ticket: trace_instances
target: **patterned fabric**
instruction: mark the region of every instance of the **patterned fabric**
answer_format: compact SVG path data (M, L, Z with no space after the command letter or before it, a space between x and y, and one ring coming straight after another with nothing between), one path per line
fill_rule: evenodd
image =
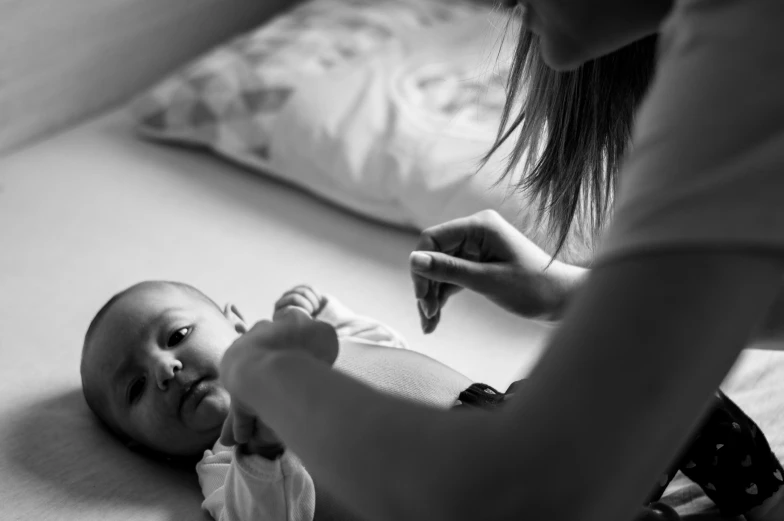
M437 1L409 2L401 0L310 0L258 29L214 50L168 78L135 101L132 107L142 130L161 133L170 138L221 149L250 151L263 160L268 158L276 117L294 92L302 77L322 75L336 68L348 66L361 60L396 39L402 30L422 28L478 14L478 8L469 3L454 2L449 5ZM450 99L445 101L442 88L437 103L445 103L452 112L458 104L473 101L466 98L466 88L475 91L476 85L455 90L452 84ZM454 84L455 77L443 79Z
M492 410L498 408L503 402L505 398L504 392L503 394L488 385L479 383L481 384L473 384L459 395L454 407L461 409L476 408Z
M724 515L733 516L741 515L753 509L775 494L784 482L784 469L771 449L766 438L757 425L733 402L720 390L714 396L711 411L679 460L661 479L650 497L651 501L659 499L667 486L671 482L678 470L701 487L705 493L717 506Z
M749 417L721 391L717 391L707 417L679 459L658 481L636 521L676 521L680 518L672 508L658 501L678 471L682 472L702 488L707 496L714 502L724 516L735 516L742 515L759 506L778 491L784 482L784 469L771 449L764 435ZM525 379L512 384L504 394L484 384L474 384L460 394L454 406L459 409L478 408L493 410L501 406L509 396L521 391L525 384Z

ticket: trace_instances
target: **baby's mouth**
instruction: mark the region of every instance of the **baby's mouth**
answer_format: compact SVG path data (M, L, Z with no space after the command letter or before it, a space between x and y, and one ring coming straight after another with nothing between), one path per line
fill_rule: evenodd
M205 378L203 377L192 381L184 387L184 390L180 398L178 410L179 415L182 416L183 411L186 404L189 400L194 399L201 399L194 396L198 394L203 394L203 392L196 392L199 391L203 391L201 384Z

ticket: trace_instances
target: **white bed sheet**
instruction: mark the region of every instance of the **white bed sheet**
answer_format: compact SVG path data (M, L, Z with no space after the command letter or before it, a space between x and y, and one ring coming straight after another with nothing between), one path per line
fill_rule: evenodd
M407 258L417 236L365 221L279 183L269 181L198 152L160 146L136 140L123 113L114 113L0 160L0 436L0 502L3 519L157 520L202 519L196 476L176 473L131 455L98 429L81 396L78 368L82 335L93 314L116 291L142 279L174 279L192 283L220 302L233 301L252 319L269 318L276 297L295 284L307 282L335 295L351 307L388 322L408 338L413 348L442 360L475 379L503 387L535 357L546 329L505 315L480 298L466 294L451 304L437 333L425 338L419 331L416 309L407 270Z
M134 456L100 430L84 404L79 386L78 365L82 335L95 310L114 292L144 278L178 279L197 285L220 302L232 300L251 318L267 318L278 295L293 285L308 281L360 311L384 320L408 337L412 348L438 358L473 378L502 388L529 368L539 353L548 331L542 326L506 315L479 297L465 294L450 304L438 332L429 337L421 336L407 270L407 256L417 236L359 219L300 192L226 164L201 153L160 146L136 140L123 113L113 113L0 161L0 439L0 502L3 519L35 520L76 519L83 521L208 519L202 512L195 475L166 468ZM730 393L763 428L780 458L784 458L784 359L781 353L751 350L726 387ZM670 498L686 513L710 507L696 488L679 479L670 490Z

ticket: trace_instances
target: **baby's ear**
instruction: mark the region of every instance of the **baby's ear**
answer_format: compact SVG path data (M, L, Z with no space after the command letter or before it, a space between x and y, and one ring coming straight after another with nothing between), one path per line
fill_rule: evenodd
M234 327L235 331L240 334L244 334L248 331L248 327L242 315L236 305L229 303L227 303L224 308L223 313L226 318L231 322Z

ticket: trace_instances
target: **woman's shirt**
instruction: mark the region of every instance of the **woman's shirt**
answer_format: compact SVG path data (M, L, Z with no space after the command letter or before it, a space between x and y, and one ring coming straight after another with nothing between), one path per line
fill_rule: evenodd
M777 0L682 0L677 3L661 29L658 71L637 118L632 149L622 173L613 224L602 245L600 258L606 260L652 251L712 248L752 249L784 254L784 28L784 2Z

